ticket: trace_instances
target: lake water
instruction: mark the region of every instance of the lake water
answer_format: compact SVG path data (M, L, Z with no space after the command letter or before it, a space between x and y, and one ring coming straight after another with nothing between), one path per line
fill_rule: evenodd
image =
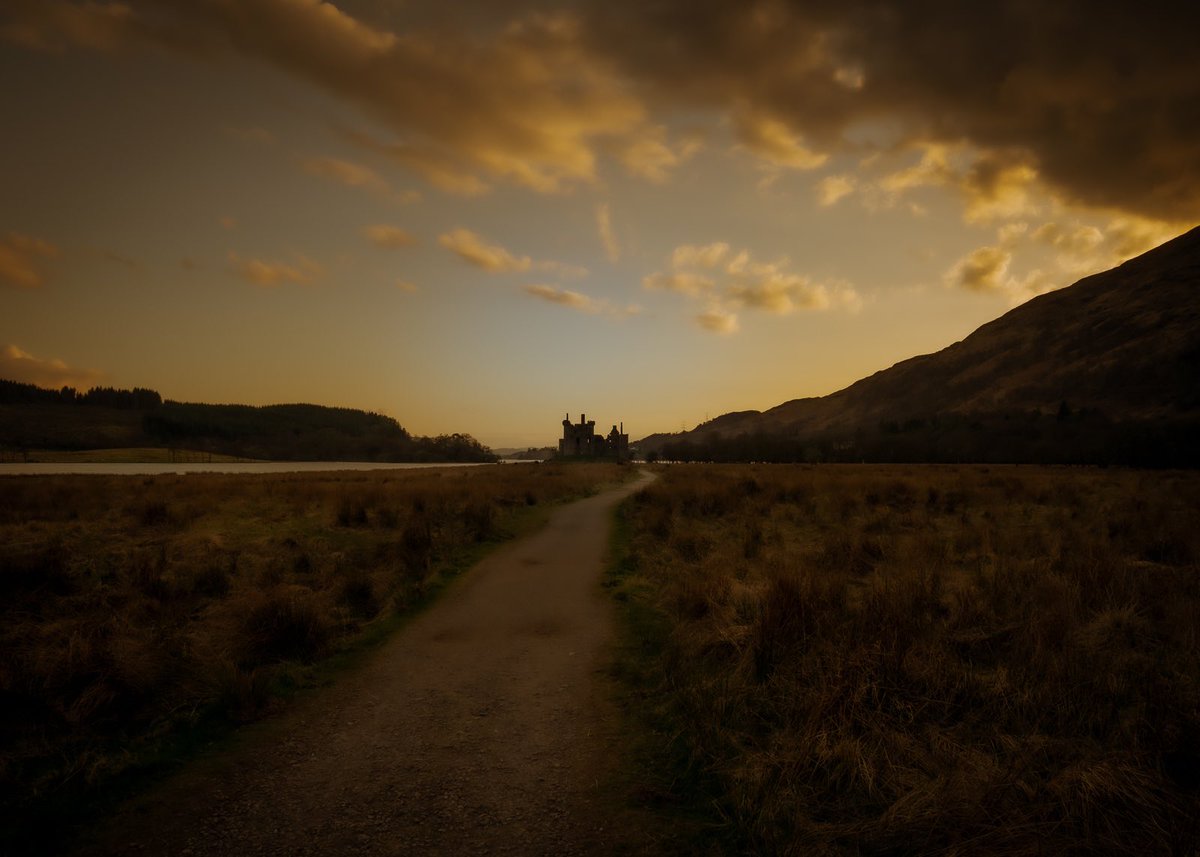
M464 467L489 466L485 463L464 462L448 463L335 462L198 462L150 463L0 463L0 475L149 475L199 473L242 474L303 473L338 471L402 470L441 467Z

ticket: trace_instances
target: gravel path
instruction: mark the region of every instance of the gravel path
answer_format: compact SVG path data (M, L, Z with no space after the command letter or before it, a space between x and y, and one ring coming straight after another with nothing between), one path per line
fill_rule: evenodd
M622 756L618 718L601 674L614 620L598 585L613 506L654 478L645 473L637 481L558 509L541 532L504 546L460 578L437 603L396 634L363 666L255 732L225 757L199 763L125 809L94 837L81 854L242 855L590 854L645 853L655 849L651 825L604 785Z

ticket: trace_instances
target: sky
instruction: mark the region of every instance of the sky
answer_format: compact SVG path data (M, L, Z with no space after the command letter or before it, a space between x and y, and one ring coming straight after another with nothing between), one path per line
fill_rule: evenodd
M687 428L724 413L827 394L908 357L942 349L1021 302L1137 255L1200 222L1200 6L1071 0L1056 2L697 0L440 0L3 0L0 20L0 377L45 385L149 387L176 401L327 404L387 413L415 434L468 433L496 448L554 444L565 414L623 426L632 437Z

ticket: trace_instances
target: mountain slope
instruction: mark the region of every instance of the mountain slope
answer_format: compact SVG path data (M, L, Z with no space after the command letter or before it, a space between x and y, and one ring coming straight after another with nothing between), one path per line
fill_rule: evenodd
M1034 298L937 353L911 358L825 397L792 400L766 411L724 415L683 435L651 437L641 442L643 451L659 449L673 440L699 443L717 438L764 434L796 438L841 435L929 420L1037 413L1049 415L1082 410L1110 424L1168 422L1200 418L1200 227L1111 270L1085 278L1070 287Z

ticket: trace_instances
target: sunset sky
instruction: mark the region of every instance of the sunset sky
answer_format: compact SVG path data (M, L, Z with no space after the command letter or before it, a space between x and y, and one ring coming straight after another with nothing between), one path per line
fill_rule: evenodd
M1200 14L1155 12L1156 5L1100 2L829 2L337 0L5 0L0 6L0 376L50 386L148 386L175 400L264 404L302 401L383 411L417 434L468 432L494 447L552 444L564 412L624 425L633 437L691 427L710 416L831 392L904 358L941 349L1020 302L1136 255L1200 222Z

